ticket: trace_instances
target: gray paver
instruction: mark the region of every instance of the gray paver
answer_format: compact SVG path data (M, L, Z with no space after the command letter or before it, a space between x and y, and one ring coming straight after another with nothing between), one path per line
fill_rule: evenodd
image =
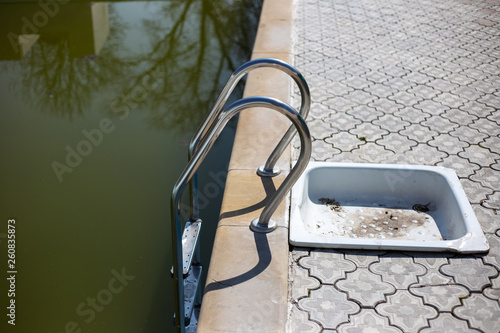
M334 147L339 149L344 152L351 151L365 143L364 140L360 140L358 136L351 134L347 132L338 132L340 133L334 134L330 137L325 139L326 142L332 144Z
M489 252L483 257L483 261L494 266L500 271L500 237L494 234L486 234L486 236L487 240L490 245L491 248Z
M497 171L492 169L486 168L482 168L482 169L475 171L474 175L471 176L470 179L477 182L482 183L480 184L484 186L494 190L496 189L500 189L500 173Z
M458 319L449 313L441 313L438 317L429 321L430 327L422 330L421 333L446 333L469 332L480 332L478 331L469 329L467 321Z
M297 300L303 297L308 297L310 289L317 289L320 287L320 283L318 279L309 276L307 269L301 267L296 264L292 264L290 273L293 277L293 282L292 280L290 291L290 295L293 299Z
M288 333L317 333L321 332L321 326L315 322L308 319L309 315L308 312L299 310L296 306L291 309L290 321L288 323Z
M466 288L459 285L436 285L432 286L414 286L410 287L410 292L415 295L423 298L425 304L431 305L437 308L441 311L451 311L454 306L460 305L460 299L468 296L469 292Z
M474 294L463 300L463 306L457 308L452 312L460 318L468 320L471 325L471 327L480 329L488 333L498 333L498 329L500 326L500 302L489 299L482 295Z
M291 305L289 332L424 332L490 332L499 327L500 269L500 177L500 91L498 87L500 68L500 51L497 47L500 39L500 13L498 0L477 1L465 0L389 0L380 2L368 0L297 0L294 48L296 65L314 89L313 104L308 122L314 137L314 158L333 162L407 163L445 166L456 170L464 189L490 244L489 254L456 256L449 253L403 253L372 251L342 251L292 248L292 266L298 264L303 268L290 272L301 276L292 282L305 284L293 295L304 295L311 278L320 282L321 286ZM347 310L332 313L332 299ZM295 139L293 153L296 159L299 146Z
M337 280L336 287L342 291L346 292L349 296L349 298L358 301L362 306L373 307L377 304L385 300L385 295L394 293L395 289L393 285L383 282L381 276L371 273L367 268L357 268L354 272L346 274L346 279L338 281Z
M339 327L338 332L341 333L401 333L402 331L398 328L390 326L388 319L379 315L373 310L364 310L360 314L352 316L350 323L343 324Z
M310 297L301 299L298 304L300 308L310 312L310 318L320 323L325 328L335 329L339 325L348 321L349 315L359 312L360 308L356 303L347 300L347 295L328 285L323 285L320 289L311 291Z
M437 317L438 313L434 308L423 304L422 298L411 295L407 290L400 290L395 294L387 297L387 303L380 304L376 308L377 312L385 316L389 317L390 323L402 328L406 332L418 332L419 330L428 326L427 320L433 318Z
M381 139L383 135L389 134L389 133L386 129L382 129L380 126L370 123L363 123L361 124L356 126L356 128L349 131L349 133L355 134L358 138L365 138L364 142L365 141L374 141L378 139Z
M485 287L491 284L490 278L495 276L499 273L492 266L486 265L480 260L477 260L473 258L450 258L450 263L441 267L442 273L448 276L453 277L456 283L466 286L470 291L480 291Z
M465 178L473 175L475 171L480 169L479 165L472 163L470 163L467 159L459 157L458 155L449 155L444 157L442 161L437 163L437 165L453 169L456 172L457 176Z
M397 254L393 254L380 257L380 262L372 264L369 268L373 272L382 276L383 281L391 283L398 289L406 289L412 284L418 282L417 277L425 274L426 270L424 266L414 263L411 257Z
M327 283L331 284L335 283L338 279L345 278L345 273L354 271L357 267L352 262L345 259L342 253L335 251L322 250L318 251L312 251L311 256L300 259L299 264L304 267L309 269L311 276L315 276L323 283Z
M451 155L463 151L463 149L469 145L455 137L453 137L448 134L444 134L442 133L432 139L427 143L431 146L438 148L438 150L445 152Z
M387 149L392 151L398 154L402 154L406 152L410 151L411 147L417 146L418 142L396 133L390 133L390 134L383 136L383 138L376 141L376 143L382 145Z

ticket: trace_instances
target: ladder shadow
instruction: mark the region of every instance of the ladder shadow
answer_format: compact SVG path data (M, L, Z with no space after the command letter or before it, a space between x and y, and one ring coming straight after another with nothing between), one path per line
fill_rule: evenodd
M220 281L214 281L205 286L205 294L206 294L212 291L223 289L237 285L247 281L257 276L265 270L270 264L272 259L272 255L266 233L258 233L254 232L253 235L257 253L259 259L256 265L248 271L238 276ZM266 195L264 199L257 203L248 207L224 213L220 215L220 219L238 216L246 214L264 207L268 200L276 191L273 180L269 178L262 177L261 179Z

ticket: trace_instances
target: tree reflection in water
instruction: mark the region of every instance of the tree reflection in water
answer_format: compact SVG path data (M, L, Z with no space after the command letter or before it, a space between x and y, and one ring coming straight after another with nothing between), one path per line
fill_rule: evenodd
M106 41L99 54L75 58L70 57L68 41L60 37L42 36L20 62L21 79L15 78L21 89L15 88L34 109L62 117L84 116L91 104L95 108L95 102L100 100L97 107L111 116L120 116L111 110L110 104L126 95L135 87L143 82L145 76L155 71L164 73L162 83L156 86L133 112L141 112L145 114L150 127L159 130L196 128L228 77L240 64L238 59L246 58L250 53L256 31L247 27L256 27L262 0L243 1L231 0L187 0L161 3L161 9L152 11L148 18L141 21L139 28L147 32L148 41L141 40L140 52L132 45L127 45L127 32L131 31L126 21L111 3L108 10L109 32ZM98 96L107 96L104 100Z

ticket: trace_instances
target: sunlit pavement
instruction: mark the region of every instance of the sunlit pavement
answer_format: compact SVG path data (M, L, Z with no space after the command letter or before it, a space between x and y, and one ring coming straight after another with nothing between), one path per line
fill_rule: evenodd
M290 332L499 332L500 326L500 166L500 1L445 0L441 1L411 0L298 0L295 22L294 62L296 66L305 76L311 88L313 102L308 121L313 138L313 160L343 162L417 164L444 166L455 169L492 249L485 255L460 255L449 253L346 251L294 248L291 257L290 294L291 310L288 328ZM294 154L297 158L299 144L296 140Z

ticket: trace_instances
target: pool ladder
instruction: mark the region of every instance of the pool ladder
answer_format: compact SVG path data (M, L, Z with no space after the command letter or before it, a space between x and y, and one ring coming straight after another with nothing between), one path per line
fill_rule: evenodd
M308 85L300 72L290 65L280 60L268 58L263 58L250 61L237 69L231 76L223 89L210 113L206 116L202 124L193 137L189 146L189 162L174 186L171 199L172 241L173 265L171 272L175 282L175 307L174 322L177 332L195 332L197 324L201 302L201 291L200 284L202 269L200 261L199 238L202 222L199 215L196 172L216 140L230 119L240 112L249 108L259 107L271 109L284 115L293 123L271 154L265 164L256 171L261 176L268 177L277 176L281 172L275 165L277 161L293 138L296 129L299 134L301 142L301 150L298 160L282 184L270 199L259 217L250 222L250 228L255 232L272 232L276 227L276 223L270 218L278 206L306 167L311 154L311 137L304 120L308 114L311 100ZM260 96L249 97L238 100L223 110L224 105L240 79L249 72L254 69L263 67L279 69L289 75L297 84L301 93L301 102L300 113L286 103L273 98ZM181 195L188 183L192 184L190 189L191 215L182 229L181 204Z

